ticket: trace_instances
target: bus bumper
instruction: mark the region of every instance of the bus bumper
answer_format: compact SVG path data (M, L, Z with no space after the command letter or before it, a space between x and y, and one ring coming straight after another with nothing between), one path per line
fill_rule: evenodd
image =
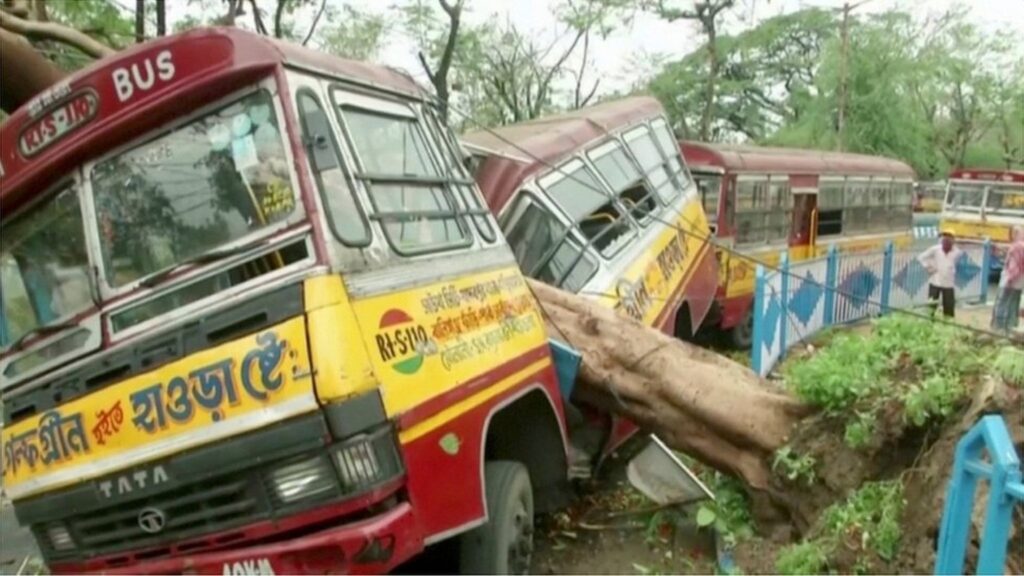
M52 567L54 573L158 574L205 574L228 575L257 574L342 574L349 573L372 574L388 572L423 549L423 540L409 503L401 503L393 509L362 521L330 528L308 535L269 544L205 553L192 556L180 556L127 565L121 568L90 572L74 565L56 565Z

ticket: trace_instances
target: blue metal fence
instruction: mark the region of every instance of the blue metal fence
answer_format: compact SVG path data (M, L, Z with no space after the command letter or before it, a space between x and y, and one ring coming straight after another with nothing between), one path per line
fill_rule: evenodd
M896 250L890 242L881 253L842 254L833 247L826 257L793 263L784 252L777 269L769 271L758 265L756 275L753 316L752 368L764 377L781 358L787 348L799 343L829 325L849 323L883 314L892 309L905 309L927 304L928 273L917 259L919 251ZM960 246L963 254L957 264L956 287L958 300L984 301L987 295L987 275L980 272L989 269L990 246L987 241L983 244L968 244Z
M1024 487L1019 459L1005 423L999 415L986 415L960 441L957 446L953 471L948 488L940 530L935 571L937 575L962 574L971 527L975 496L979 480L988 480L989 488L984 527L982 533L976 573L999 575L1004 574L1008 543L1014 505L1024 504Z

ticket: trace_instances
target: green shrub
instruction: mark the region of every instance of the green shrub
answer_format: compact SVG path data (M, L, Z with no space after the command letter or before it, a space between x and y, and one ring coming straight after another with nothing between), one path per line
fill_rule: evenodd
M1007 346L1000 349L996 355L992 365L993 371L995 375L1001 378L1009 385L1020 387L1024 387L1024 350L1010 346Z
M788 546L780 551L776 559L775 566L777 573L787 575L813 575L826 573L828 566L828 556L832 551L825 549L820 541L809 541Z

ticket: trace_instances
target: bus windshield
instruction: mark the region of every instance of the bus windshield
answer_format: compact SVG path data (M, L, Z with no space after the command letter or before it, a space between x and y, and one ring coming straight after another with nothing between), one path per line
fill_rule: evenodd
M76 189L69 186L58 191L54 197L18 216L4 226L2 247L0 247L0 298L2 305L0 312L0 346L8 346L34 330L80 313L91 305L87 255L79 199Z
M268 91L259 90L145 143L98 162L90 171L105 279L109 287L120 287L244 237L268 225L285 220L293 212L296 203L278 117Z
M720 174L706 173L694 173L693 177L696 183L698 191L701 197L702 204L709 223L713 224L717 222L717 216L722 177Z
M947 211L963 211L980 212L983 206L985 214L992 215L1004 214L1018 216L1024 213L1024 187L1018 184L978 181L952 181L949 186L946 198L945 206Z
M989 187L986 199L986 214L1006 214L1018 216L1024 214L1024 185L1019 184L1013 185L1001 185L997 184Z

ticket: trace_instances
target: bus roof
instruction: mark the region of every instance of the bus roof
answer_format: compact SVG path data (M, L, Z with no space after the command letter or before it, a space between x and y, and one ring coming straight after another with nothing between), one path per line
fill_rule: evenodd
M802 149L762 147L743 145L713 144L681 140L680 145L684 158L691 169L699 170L703 167L712 167L735 172L827 174L858 175L883 175L899 178L916 178L913 169L905 163L885 157Z
M75 167L218 98L254 82L272 72L280 64L310 69L376 88L420 98L428 95L411 77L394 69L344 59L234 28L197 29L132 46L74 73L15 111L0 129L0 212L8 214L48 189L56 180L70 174Z
M950 175L950 179L994 181L1024 183L1024 171L1020 170L1000 170L968 168L953 170Z
M660 103L654 98L642 96L606 102L567 113L543 117L535 120L465 134L462 139L470 149L488 154L476 172L476 180L488 204L493 211L501 210L525 180L542 172L614 130L618 130L664 113Z

